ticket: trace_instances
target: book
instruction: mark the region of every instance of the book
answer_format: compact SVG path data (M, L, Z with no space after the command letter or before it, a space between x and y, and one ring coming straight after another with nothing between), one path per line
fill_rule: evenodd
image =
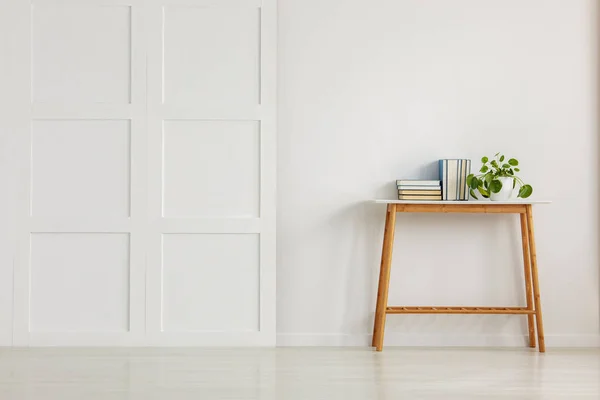
M439 190L411 190L402 189L398 190L399 195L428 195L441 196L441 189Z
M465 177L463 177L464 172L466 167L466 162L462 162L465 160L459 160L459 174L458 187L458 191L457 195L459 200L463 200L466 188L466 184Z
M447 172L447 160L439 160L439 175L441 180L442 192L442 198L443 200L447 200L447 182L446 178Z
M458 196L457 191L458 193L459 179L459 166L458 160L446 160L447 164L447 174L446 178L447 186L447 200L458 200Z
M442 186L438 185L439 186L434 186L420 185L422 186L416 185L397 185L398 190L436 190L440 191L442 190Z
M442 196L440 195L434 195L436 196L428 195L399 195L399 200L420 200L437 201L442 200Z
M471 160L465 159L464 160L460 160L460 164L461 168L460 172L459 189L459 200L469 200L469 194L466 181L467 177L470 173L470 168Z
M440 186L440 180L397 180L396 182L398 187L399 186L403 185L416 186Z

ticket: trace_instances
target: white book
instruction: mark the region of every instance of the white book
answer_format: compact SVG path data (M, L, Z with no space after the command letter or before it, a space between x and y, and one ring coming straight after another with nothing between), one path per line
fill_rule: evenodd
M447 162L447 200L453 201L458 199L459 175L459 160L448 159Z
M435 186L431 186L425 185L421 186L405 185L398 185L397 188L399 190L440 190L442 189L441 185Z
M466 178L466 161L468 160L462 160L462 159L458 161L460 161L459 175L458 196L458 200L465 200Z
M440 186L440 180L397 180L396 182L398 187L399 186L403 185L418 186Z
M464 194L461 199L462 200L469 200L469 190L467 186L467 178L470 173L471 164L471 160L467 159L462 161L465 165L464 176L464 180L462 186L464 190Z

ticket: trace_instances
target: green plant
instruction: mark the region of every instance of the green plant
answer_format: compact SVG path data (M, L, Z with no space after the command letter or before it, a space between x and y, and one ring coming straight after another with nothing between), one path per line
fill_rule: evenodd
M476 188L484 198L489 198L491 193L498 193L501 191L503 184L498 178L504 177L513 179L513 189L518 182L520 186L518 197L523 198L529 197L533 192L532 186L524 183L525 182L514 174L521 171L518 167L519 163L517 159L511 158L505 162L505 156L497 153L491 161L488 157L482 157L481 161L483 165L480 170L480 174L470 174L467 178L467 185L469 186L471 196L478 199L474 191Z

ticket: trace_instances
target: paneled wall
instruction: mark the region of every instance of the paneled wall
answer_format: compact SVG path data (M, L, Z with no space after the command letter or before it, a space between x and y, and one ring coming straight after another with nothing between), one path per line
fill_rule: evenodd
M11 36L5 48L9 65L3 77L9 90L2 97L8 115L3 136L11 150L5 153L6 179L11 194L6 200L7 213L1 272L13 278L10 287L13 297L3 296L0 311L11 311L11 318L2 318L2 345L273 345L275 341L275 0L38 0L30 1L8 0L1 8L7 17L1 33Z

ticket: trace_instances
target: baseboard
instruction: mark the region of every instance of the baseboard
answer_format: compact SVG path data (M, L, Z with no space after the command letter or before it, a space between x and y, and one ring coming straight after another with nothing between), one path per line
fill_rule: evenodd
M385 333L385 346L424 347L525 347L529 341L525 335L474 335L410 334ZM299 347L306 346L341 347L347 346L362 347L367 347L371 345L371 334L295 334L279 333L277 337L277 347ZM591 348L600 347L600 335L546 335L545 340L547 347L562 348Z
M31 332L26 335L16 337L12 343L12 347L274 347L275 336L260 332L159 332L155 333L109 332L100 333L72 332Z

